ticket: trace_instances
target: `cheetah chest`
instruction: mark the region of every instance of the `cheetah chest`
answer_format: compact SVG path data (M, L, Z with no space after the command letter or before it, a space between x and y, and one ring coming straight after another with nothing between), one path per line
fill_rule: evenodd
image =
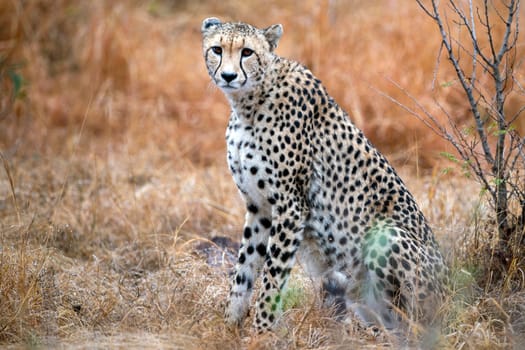
M264 155L254 127L248 124L238 121L231 120L226 133L227 147L227 158L230 171L238 188L248 205L255 204L259 207L267 205L270 191L270 180L271 170L266 156Z

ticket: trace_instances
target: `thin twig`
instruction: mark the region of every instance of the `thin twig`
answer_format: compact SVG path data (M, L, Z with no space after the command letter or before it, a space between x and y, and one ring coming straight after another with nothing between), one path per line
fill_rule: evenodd
M7 160L4 156L2 152L0 152L0 157L2 160L3 166L7 176L9 183L11 191L11 194L13 202L17 215L17 219L19 224L21 224L21 215L16 193L14 180L11 172L9 164Z

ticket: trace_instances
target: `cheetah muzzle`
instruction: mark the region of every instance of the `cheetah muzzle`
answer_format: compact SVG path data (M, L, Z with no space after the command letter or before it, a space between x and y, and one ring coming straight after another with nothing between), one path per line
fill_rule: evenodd
M417 321L431 319L443 294L446 277L446 267L430 227L411 194L384 156L379 153L331 97L321 83L307 68L296 62L277 56L274 52L283 31L281 24L259 29L244 23L225 23L216 18L208 18L202 22L203 53L209 74L213 82L223 91L231 106L231 113L226 133L228 166L247 208L241 244L225 315L228 324L239 325L248 314L250 298L256 280L262 269L262 283L255 309L255 328L260 331L270 330L279 319L282 293L298 255L311 274L320 280L328 299L336 300L337 308L351 309L366 323L395 327L404 316Z

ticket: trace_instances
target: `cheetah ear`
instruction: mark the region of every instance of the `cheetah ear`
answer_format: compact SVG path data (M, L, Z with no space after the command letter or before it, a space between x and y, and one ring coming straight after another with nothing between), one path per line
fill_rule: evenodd
M263 33L265 37L270 45L270 50L272 51L276 48L279 41L283 33L283 26L280 24L275 24L263 30Z
M221 23L221 22L218 18L214 17L210 17L203 20L201 28L201 32L203 33L207 31L209 29L214 26L220 25Z

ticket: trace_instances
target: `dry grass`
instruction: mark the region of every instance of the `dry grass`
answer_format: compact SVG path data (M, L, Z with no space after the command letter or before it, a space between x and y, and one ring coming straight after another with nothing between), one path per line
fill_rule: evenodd
M266 25L280 21L286 28L278 53L307 63L370 138L397 165L432 224L454 270L453 295L442 311L448 321L434 336L439 348L481 349L508 348L522 343L525 331L523 283L491 287L487 270L488 233L493 229L477 187L464 178L443 175L437 152L450 150L419 122L376 93L377 89L408 103L407 97L385 78L398 82L429 108L433 107L430 87L439 42L433 26L413 4L390 1L302 2L200 2L170 0L83 2L37 0L26 2L8 0L0 3L0 207L0 345L87 347L214 348L382 348L398 340L387 335L377 339L352 326L334 321L329 310L320 309L316 288L299 267L294 270L283 327L274 334L250 336L248 320L242 332L227 330L221 314L228 290L228 265L210 265L195 247L216 235L238 239L243 219L243 207L225 165L223 137L228 107L224 98L209 82L200 53L200 20L211 15ZM465 121L468 109L457 87L444 84L435 97L456 112L458 123ZM523 96L511 95L509 109L524 105ZM453 76L443 67L439 82L449 82ZM17 91L13 83L20 77L24 82ZM516 54L523 62L522 46Z

